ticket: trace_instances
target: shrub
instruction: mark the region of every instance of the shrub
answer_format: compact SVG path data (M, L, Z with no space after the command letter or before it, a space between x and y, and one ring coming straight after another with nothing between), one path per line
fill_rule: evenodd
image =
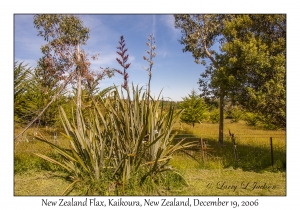
M200 122L206 119L205 113L207 109L207 106L203 99L198 96L197 92L193 89L189 95L188 97L184 97L183 99L184 101L178 106L182 109L184 109L183 113L180 118L182 122L184 122L188 124L191 124L194 128L195 123L202 123Z
M209 118L212 123L219 123L220 119L220 116L219 109L215 109L211 111L209 115Z
M70 141L70 149L62 148L51 143L47 139L42 136L37 139L50 145L61 155L63 159L57 160L42 154L35 154L48 161L59 165L68 171L73 182L65 191L66 194L77 183L106 183L105 186L113 186L115 191L121 194L126 194L129 180L142 186L145 182L154 181L156 176L166 171L172 171L168 164L174 153L179 150L190 147L195 146L194 143L180 141L174 145L173 139L176 134L171 134L174 124L180 117L181 111L175 112L174 106L170 106L168 111L159 115L159 101L152 98L148 101L146 93L141 93L141 89L132 87L132 96L128 87L125 91L126 97L115 87L113 91L113 96L102 98L99 103L94 102L94 109L87 121L81 114L80 117L83 130L80 132L76 125L68 120L63 109L60 110L65 131L64 137ZM100 193L110 192L109 187ZM96 184L92 186L101 186Z
M235 107L231 108L228 112L229 112L229 115L231 115L231 122L238 122L243 119L244 113L241 109L237 107Z
M257 114L248 112L249 113L246 113L244 120L246 121L247 125L254 126L258 125L259 121L259 116L258 118Z

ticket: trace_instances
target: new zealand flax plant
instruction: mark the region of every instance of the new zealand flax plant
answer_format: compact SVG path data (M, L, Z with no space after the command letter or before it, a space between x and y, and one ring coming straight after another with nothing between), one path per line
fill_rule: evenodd
M151 97L148 103L148 93L142 92L142 88L132 86L132 93L129 89L121 89L120 92L116 86L111 93L97 101L94 101L94 110L90 115L89 119L85 119L81 114L80 118L83 126L82 132L79 132L76 124L68 121L63 110L61 108L61 115L65 130L64 137L70 141L70 149L61 148L49 142L43 137L39 137L40 140L52 146L63 158L59 160L55 160L44 155L40 154L35 154L51 162L59 165L65 168L73 179L71 186L78 182L85 180L90 180L102 182L104 179L115 184L115 188L121 187L122 194L126 195L126 188L132 182L142 185L152 181L163 172L173 170L168 164L174 153L180 150L195 146L194 142L188 142L184 143L183 139L174 145L173 139L176 134L171 134L174 124L179 118L182 111L176 111L172 105L167 112L162 114L159 110L159 101Z

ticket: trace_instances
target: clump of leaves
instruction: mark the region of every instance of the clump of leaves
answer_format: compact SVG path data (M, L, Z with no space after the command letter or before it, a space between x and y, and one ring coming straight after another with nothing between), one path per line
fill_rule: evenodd
M244 118L245 122L246 120L247 125L254 126L258 125L259 121L259 118L257 114L253 113L247 112Z
M125 98L123 91L119 93L118 89L114 89L114 96L105 98L103 102L106 114L105 117L105 130L110 133L108 141L113 142L114 146L112 152L114 158L112 164L115 171L113 175L116 181L125 185L131 177L139 173L141 178L138 183L143 184L148 177L152 179L155 175L167 170L171 170L168 166L169 161L174 153L178 150L193 146L193 143L183 143L183 140L173 145L173 139L176 134L171 134L174 124L180 117L181 111L176 112L174 106L170 106L169 110L163 114L159 114L159 100L154 100L151 96L149 103L147 99L148 95L142 92L142 88L132 87L132 93L127 89Z
M243 109L242 111L239 107L234 107L232 108L228 111L228 115L230 115L232 119L231 118L231 122L235 122L236 123L243 119L244 115Z
M113 186L119 192L124 195L130 179L141 185L150 180L154 180L157 175L166 171L172 171L168 164L174 153L179 150L195 146L194 142L189 142L183 143L183 139L174 145L173 139L176 134L171 134L174 124L180 118L181 111L176 112L174 106L170 106L168 112L159 115L159 101L152 98L148 103L147 93L142 93L142 88L132 87L132 93L127 89L125 89L126 98L121 88L120 94L116 86L108 96L104 97L94 104L95 107L88 120L81 115L79 117L81 121L82 129L78 129L76 124L69 121L63 109L60 110L65 131L64 137L70 142L70 147L66 149L53 144L42 136L38 137L39 140L48 144L62 157L58 160L36 152L36 155L52 163L59 165L69 172L72 183L65 191L66 194L73 188L75 184L80 182L89 183L87 180L91 180L91 183L100 182L106 182L108 186Z
M209 115L209 118L212 123L219 123L220 119L220 113L218 109L215 109L211 111Z

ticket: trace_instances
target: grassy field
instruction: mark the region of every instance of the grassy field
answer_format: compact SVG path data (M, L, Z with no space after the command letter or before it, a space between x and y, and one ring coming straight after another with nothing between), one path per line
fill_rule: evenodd
M191 196L196 195L251 195L255 196L264 195L282 196L286 195L286 135L285 131L270 131L248 126L243 122L235 123L225 120L224 133L224 146L219 146L218 141L218 124L212 124L208 123L198 124L193 128L184 124L177 124L175 129L178 134L175 139L176 140L186 137L186 141L199 141L201 137L205 143L207 149L204 154L204 160L200 147L187 151L178 153L171 159L170 164L176 171L184 177L184 182L180 176L176 177L166 174L167 187L162 187L155 191L142 189L136 189L127 195L187 195ZM67 178L67 173L60 168L32 154L34 152L38 152L49 155L53 157L56 155L51 148L40 142L36 141L27 134L34 133L34 129L30 129L20 140L15 142L14 181L14 193L16 196L27 195L59 195L71 183ZM234 149L228 133L228 129L235 135L237 160L235 160ZM273 167L271 163L270 144L270 136L273 141L274 160ZM79 195L83 193L75 189L69 195ZM58 141L61 145L66 144L59 134ZM45 134L51 136L53 131L47 130ZM16 127L15 132L18 133L21 129Z

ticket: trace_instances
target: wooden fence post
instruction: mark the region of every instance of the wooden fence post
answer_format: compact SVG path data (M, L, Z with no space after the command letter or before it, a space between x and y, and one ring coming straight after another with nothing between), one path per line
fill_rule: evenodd
M205 156L204 151L204 146L202 136L200 139L201 146L201 150L203 163L205 162L205 158L204 160L205 157L204 154Z
M233 142L234 151L235 163L239 162L238 161L237 148L237 146L235 142L234 134L231 134L232 144Z
M272 137L270 137L270 144L271 156L271 160L272 168L274 163L273 149Z

